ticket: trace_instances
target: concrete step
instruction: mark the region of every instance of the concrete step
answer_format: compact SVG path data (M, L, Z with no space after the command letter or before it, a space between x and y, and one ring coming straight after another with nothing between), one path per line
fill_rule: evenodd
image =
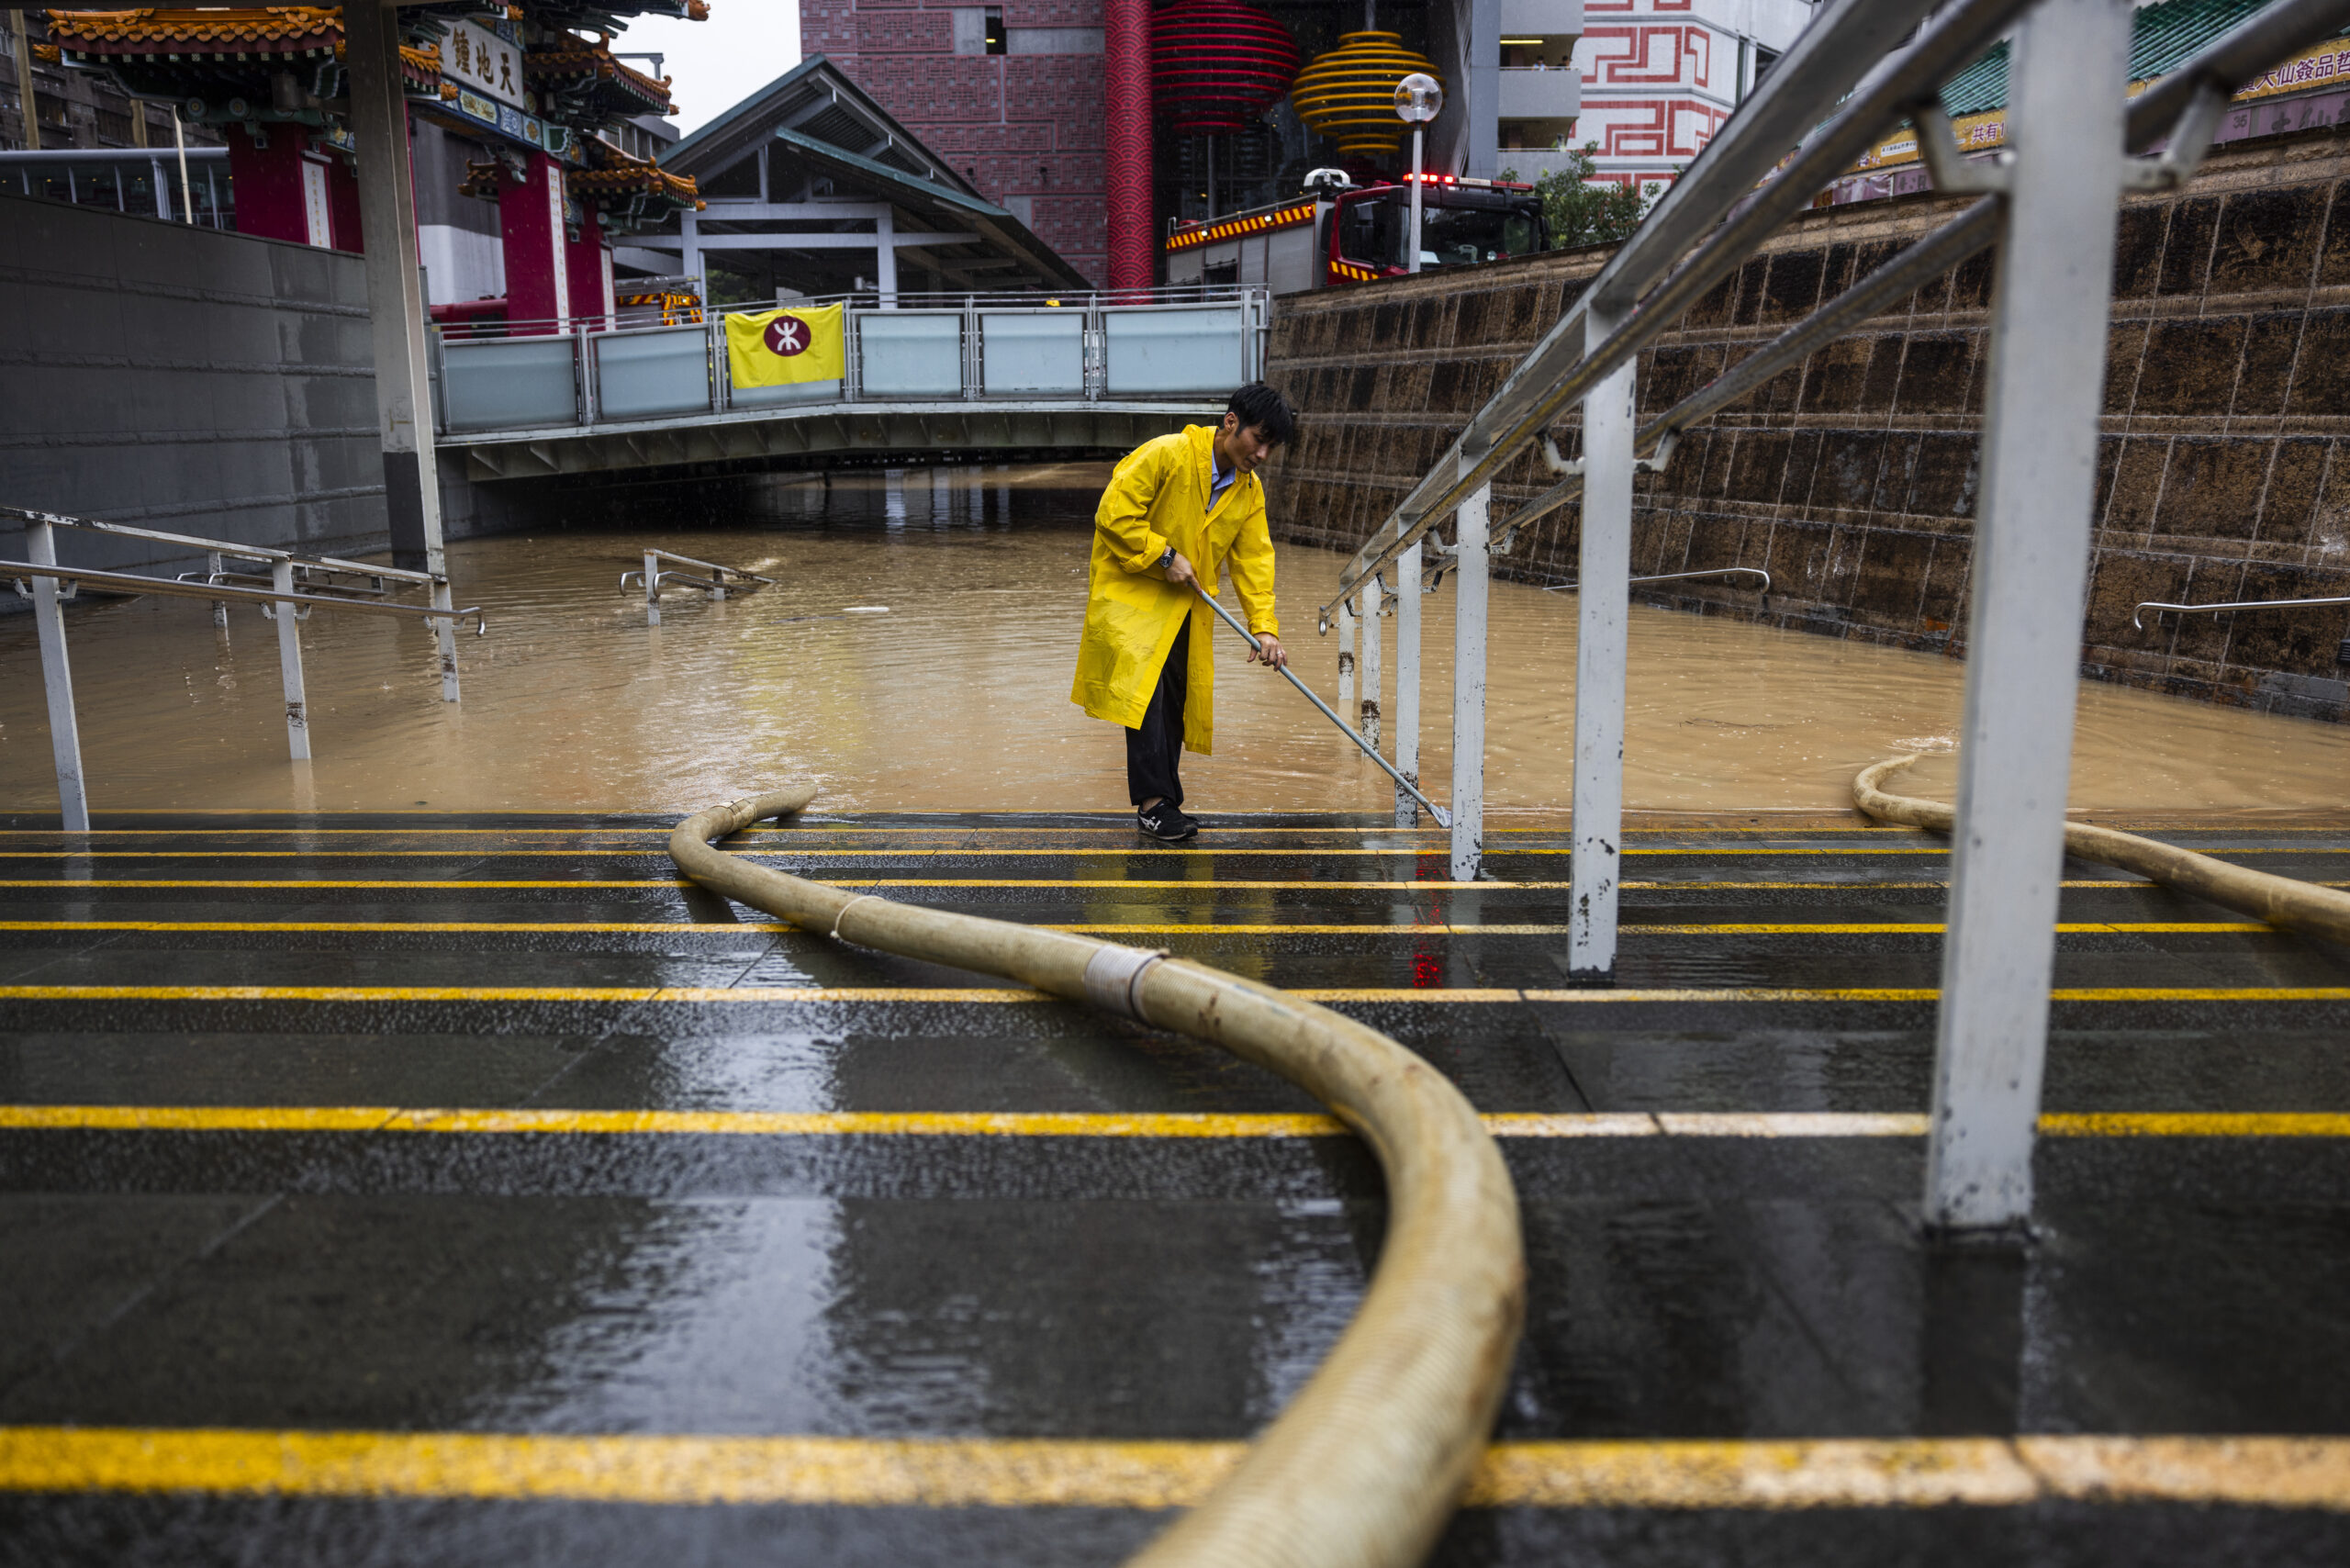
M962 973L844 946L677 882L660 818L416 816L102 821L95 854L23 822L0 833L0 1535L41 1560L641 1561L1105 1562L1135 1548L1292 1395L1344 1327L1376 1261L1384 1211L1376 1165L1303 1093L1217 1051ZM1362 819L1237 820L1178 854L1137 842L1122 819L845 817L741 835L744 854L921 902L1117 935L1319 996L1418 1049L1487 1114L1520 1190L1530 1264L1530 1321L1490 1460L1439 1562L2113 1562L2238 1554L2334 1562L2350 1543L2350 956L2087 867L2066 887L2032 1246L1952 1252L1917 1236L1944 857L1924 836L1851 830L1660 831L1643 839L1617 988L1570 989L1562 976L1563 838L1528 832L1494 859L1499 881L1448 886L1440 841ZM2203 836L2300 874L2344 873L2350 834L2299 830ZM2319 1439L2290 1449L2207 1441L2248 1434Z

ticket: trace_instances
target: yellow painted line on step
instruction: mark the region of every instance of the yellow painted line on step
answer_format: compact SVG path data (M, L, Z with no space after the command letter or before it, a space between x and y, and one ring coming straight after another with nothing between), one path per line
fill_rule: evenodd
M238 922L95 921L0 921L0 932L148 932L179 934L476 934L497 933L536 934L774 934L801 929L783 922L702 923L677 922Z
M680 922L283 922L91 920L87 921L0 921L0 933L317 934L713 935L790 933L803 929L783 922L702 923ZM1569 934L1569 925L1550 924L1394 924L1099 923L1042 925L1038 928L1091 935L1336 935L1553 937ZM1707 935L1940 935L1945 927L1938 923L1764 924L1627 924L1618 928L1624 936ZM2243 934L2272 931L2261 923L2059 923L2057 934Z
M464 1135L878 1137L1254 1140L1347 1136L1341 1121L1323 1114L1173 1113L676 1111L476 1107L472 1108L22 1104L0 1106L0 1131L322 1132ZM1717 1139L1841 1139L1922 1138L1930 1126L1925 1113L1486 1113L1480 1120L1495 1138L1537 1140L1664 1137ZM2066 1137L2350 1138L2350 1113L2180 1113L2046 1114L2039 1122L2043 1136Z
M1050 1000L1044 991L1010 988L666 987L550 987L26 984L0 987L0 1002L431 1002L885 1003L1022 1003ZM1397 988L1287 988L1284 995L1318 1003L1489 1004L1520 1002L1583 1004L1683 1002L1718 1003L1922 1002L1939 999L1932 988L1425 989ZM2050 992L2053 1001L2132 1003L2169 1002L2350 1002L2350 987L2146 988L2060 988Z
M755 988L552 987L178 985L21 985L0 987L0 1001L316 1002L788 1002L804 1003L871 1003L892 1002L979 1003L1031 1002L1048 999L1039 991L990 988Z
M1247 1451L1239 1441L841 1438L793 1436L615 1435L17 1427L0 1428L0 1490L56 1493L207 1493L223 1495L860 1507L1089 1507L1161 1511L1196 1506ZM2350 1438L2066 1435L1994 1438L1496 1443L1481 1457L1463 1500L1471 1508L1789 1509L2012 1506L2055 1498L2108 1506L2173 1503L2341 1511L2350 1508Z
M1442 852L1442 847L1299 847L1117 846L834 848L816 845L795 847L728 848L738 857L798 860L1089 857L1222 858L1283 856L1319 858L1427 857ZM202 848L0 850L0 860L63 859L352 859L584 857L659 857L666 852L659 845L622 848L574 846L516 848L473 846L450 849L296 849L261 850ZM1948 855L1948 846L1686 846L1626 847L1619 853L1628 857L1775 857L1844 858ZM2350 848L2329 846L2241 846L2198 847L2196 852L2210 856L2272 854L2328 855L2350 853ZM1497 851L1514 857L1569 857L1568 848L1522 847Z

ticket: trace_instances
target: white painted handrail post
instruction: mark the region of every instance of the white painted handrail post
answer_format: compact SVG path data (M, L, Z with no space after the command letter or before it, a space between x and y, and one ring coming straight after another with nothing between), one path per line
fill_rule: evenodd
M456 625L454 618L431 622L436 638L437 655L442 678L442 694L445 701L460 701L460 687L456 651ZM453 601L451 587L445 577L431 584L429 595L430 604L438 609L453 609Z
M1482 869L1487 636L1489 485L1466 497L1456 513L1456 602L1449 872L1454 881L1474 881Z
M214 600L210 606L213 623L217 629L227 629L229 622L229 606L226 600ZM216 577L222 574L226 568L221 552L214 551L207 554L207 566L209 574Z
M1419 782L1418 756L1421 694L1421 546L1416 542L1399 556L1397 566L1398 597L1393 762L1397 769L1416 787ZM1395 791L1395 827L1409 828L1418 826L1418 804L1400 785Z
M89 832L89 813L58 579L35 576L30 582L49 716L62 825L66 832ZM42 521L26 524L27 560L33 565L55 566L57 558L53 527Z
M658 592L659 556L656 553L649 551L643 554L643 582L648 626L658 626L661 622Z
M1342 714L1354 705L1356 686L1355 619L1352 600L1341 600L1337 617L1339 644L1337 655L1338 683L1337 708Z
M2030 1216L2031 1162L2043 1068L2109 304L2132 10L2121 0L2045 0L2026 19L2016 42L2005 220L1994 298L1979 521L1976 525L1952 879L1939 1017L1925 1213L1930 1226L1951 1229L2015 1226Z
M297 605L283 599L270 607L274 613L278 640L289 750L292 760L304 762L312 756L307 725L307 700L297 618ZM273 588L281 595L295 592L293 563L280 559L273 564Z
M1381 702L1382 646L1382 590L1375 575L1360 596L1361 646L1359 666L1360 694L1358 706L1358 731L1375 752L1382 745L1382 716Z
M1597 384L1583 401L1583 458L1584 468L1579 549L1568 971L1571 981L1612 981L1617 954L1628 660L1628 589L1634 461L1636 362L1630 362ZM1617 327L1618 319L1595 306L1587 311L1586 342L1595 350Z

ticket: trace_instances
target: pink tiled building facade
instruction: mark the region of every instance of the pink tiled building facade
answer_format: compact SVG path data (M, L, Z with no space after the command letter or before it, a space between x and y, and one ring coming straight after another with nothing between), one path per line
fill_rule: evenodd
M802 51L829 58L937 154L952 162L989 199L1012 210L1044 241L1097 285L1108 281L1102 0L1009 0L1002 6L957 6L872 0L800 0Z

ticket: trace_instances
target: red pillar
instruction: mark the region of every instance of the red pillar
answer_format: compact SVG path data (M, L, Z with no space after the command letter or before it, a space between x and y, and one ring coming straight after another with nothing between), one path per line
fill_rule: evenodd
M328 163L333 247L340 251L364 253L358 181L349 162L341 156L332 156Z
M573 296L564 221L563 166L548 155L534 151L528 155L526 177L520 183L504 185L500 191L501 230L507 282L508 321L540 323L568 317L584 308Z
M566 243L569 295L574 316L607 318L602 324L609 326L612 306L609 252L600 222L600 212L592 203L583 202L578 241Z
M311 238L305 196L303 167L307 138L301 127L283 124L268 126L263 132L266 146L257 146L241 123L224 126L235 200L237 230L241 233L307 244Z
M1156 258L1152 230L1152 106L1149 77L1151 17L1148 0L1106 0L1103 8L1109 286L1113 289L1148 288L1155 282Z

